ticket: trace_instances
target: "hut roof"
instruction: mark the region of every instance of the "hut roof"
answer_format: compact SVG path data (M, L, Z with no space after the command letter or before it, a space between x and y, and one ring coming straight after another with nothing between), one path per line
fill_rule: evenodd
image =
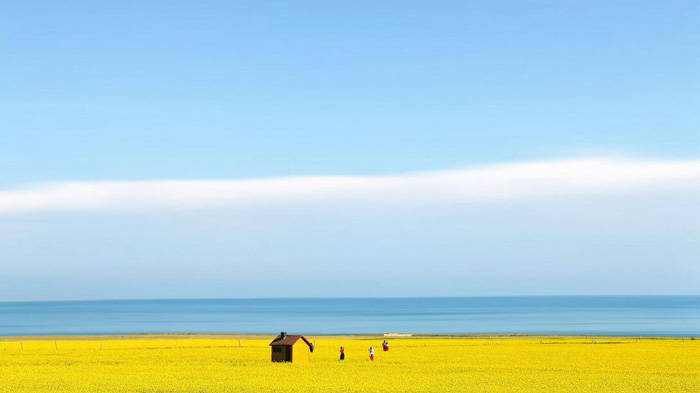
M268 345L273 346L281 346L294 345L301 338L310 348L312 345L304 336L300 335L285 335L284 339L280 334Z

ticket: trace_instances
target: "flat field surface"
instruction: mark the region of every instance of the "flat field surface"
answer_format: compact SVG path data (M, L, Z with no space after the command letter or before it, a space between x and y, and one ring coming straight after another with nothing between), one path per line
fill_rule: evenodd
M390 338L391 351L381 352L381 338L347 337L309 337L317 343L310 364L274 364L270 362L269 338L242 337L240 345L236 337L179 337L82 338L78 340L27 338L6 338L0 341L0 392L338 392L612 392L697 392L700 385L700 340L663 339L546 337L410 338ZM367 349L374 345L377 355L375 362L369 362ZM338 362L338 350L341 345L346 348L346 361Z

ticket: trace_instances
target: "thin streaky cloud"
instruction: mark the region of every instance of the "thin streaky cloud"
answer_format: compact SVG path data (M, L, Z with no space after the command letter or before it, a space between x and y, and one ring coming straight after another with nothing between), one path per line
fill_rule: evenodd
M643 189L657 191L700 189L700 160L672 160L668 161L610 158L587 158L492 165L453 170L425 172L386 176L317 176L231 180L177 180L63 182L41 184L31 187L0 191L0 215L63 211L102 211L126 209L163 208L171 209L308 202L357 200L393 203L428 203L505 201L514 199L592 194L609 194Z

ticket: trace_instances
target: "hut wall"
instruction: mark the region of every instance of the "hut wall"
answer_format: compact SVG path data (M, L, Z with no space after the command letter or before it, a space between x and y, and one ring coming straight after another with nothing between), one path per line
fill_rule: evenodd
M287 351L291 351L291 346L272 346L271 349L271 358L272 362L285 362L286 355Z
M293 363L310 363L310 350L308 345L302 340L298 340L293 347Z

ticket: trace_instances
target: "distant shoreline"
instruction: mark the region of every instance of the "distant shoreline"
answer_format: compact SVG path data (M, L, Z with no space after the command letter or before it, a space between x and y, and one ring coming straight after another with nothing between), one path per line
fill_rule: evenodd
M327 334L317 335L311 334L306 336L320 339L324 338L333 339L348 337L358 339L441 339L504 339L533 338L550 339L559 338L598 339L602 338L619 339L666 340L675 340L686 339L691 340L700 339L700 334L695 335L675 336L616 335L550 335L528 334L459 334L455 335L441 334L409 334L398 336L393 336L381 334ZM224 334L188 333L161 334L157 333L147 333L145 334L119 334L97 335L32 335L10 336L0 336L0 341L95 341L128 340L197 339L238 340L236 339L262 340L275 338L275 334Z

